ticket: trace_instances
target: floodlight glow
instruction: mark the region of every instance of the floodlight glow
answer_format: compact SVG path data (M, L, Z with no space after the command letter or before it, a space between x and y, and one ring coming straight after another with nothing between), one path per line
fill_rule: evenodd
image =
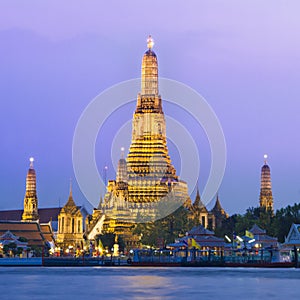
M243 242L243 239L241 237L237 236L237 239L241 242Z
M231 240L226 234L225 236L226 240L229 242L231 242Z

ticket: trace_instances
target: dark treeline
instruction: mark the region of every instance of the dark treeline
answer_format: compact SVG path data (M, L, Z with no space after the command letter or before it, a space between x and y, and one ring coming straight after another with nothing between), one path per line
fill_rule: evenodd
M226 235L232 237L233 233L241 236L245 234L245 230L249 230L255 224L266 230L268 235L277 237L279 242L284 242L292 223L296 223L300 224L300 204L294 204L294 205L279 209L275 213L256 207L248 208L245 214L235 214L226 219L223 220L221 227L215 229L215 235L222 238ZM164 246L169 243L173 243L176 238L185 236L186 232L192 229L192 227L199 225L199 223L195 218L191 218L191 213L185 207L181 207L170 215L154 222L137 224L132 232L141 236L141 243L152 246L158 246L159 240L163 240ZM104 246L106 246L110 249L114 242L114 234L108 234L105 238L101 237Z
M248 208L245 214L235 214L224 220L221 227L215 229L215 235L222 238L226 235L231 237L234 233L238 235L245 235L245 230L249 230L255 224L266 230L268 235L277 237L279 242L284 242L292 223L296 223L300 224L300 204L294 204L293 206L289 206L280 209L273 213L270 211L256 207ZM189 217L190 213L184 208L182 207L167 217L151 223L143 224L138 224L135 230L135 234L142 234L142 243L155 246L158 239L164 239L165 244L174 242L176 238L184 236L193 226L200 225L195 219Z
M267 211L258 207L254 208L249 208L244 215L235 214L228 218L223 221L221 227L215 230L215 234L220 237L224 237L224 235L232 236L233 232L239 235L244 235L246 230L248 230L255 224L266 230L268 235L272 236L277 237L279 242L284 242L292 223L300 223L300 204L295 203L293 206L289 206L280 209L273 213L271 211Z
M181 206L181 207L167 217L160 219L154 222L137 224L137 225L134 231L135 234L140 234L142 238L141 239L141 243L152 246L158 246L158 240L163 240L164 246L169 243L173 243L176 238L184 236L192 227L198 224L194 219L190 218L190 212L185 208Z

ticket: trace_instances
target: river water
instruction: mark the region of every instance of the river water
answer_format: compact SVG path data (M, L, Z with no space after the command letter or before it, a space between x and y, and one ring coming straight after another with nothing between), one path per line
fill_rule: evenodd
M49 300L56 299L165 299L260 299L300 299L300 269L275 269L211 268L147 268L125 267L48 267L1 267L0 272L0 299L45 299Z

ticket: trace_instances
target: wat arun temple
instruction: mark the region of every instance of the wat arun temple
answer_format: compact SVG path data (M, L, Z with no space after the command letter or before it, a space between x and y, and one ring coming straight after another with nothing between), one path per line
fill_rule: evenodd
M101 198L98 208L94 210L92 216L87 224L87 238L92 239L99 233L113 233L132 243L139 242L132 234L133 224L152 222L169 215L181 206L192 207L186 182L180 180L172 163L168 152L166 132L166 123L162 105L162 99L159 93L158 72L158 64L157 57L153 49L154 42L150 35L147 40L147 50L142 58L141 77L141 89L137 97L136 108L133 115L132 126L132 137L128 157L124 158L124 148L119 160L116 179L108 181L106 193L103 199Z
M91 215L83 206L77 206L73 196L71 183L69 197L64 206L55 208L38 208L38 201L36 189L36 176L32 157L26 179L26 191L24 199L24 210L0 211L0 235L8 232L17 236L22 232L26 231L26 238L32 245L41 247L46 243L54 245L63 251L73 249L83 249L96 243L100 235L113 234L116 238L116 243L119 236L124 242L126 248L130 249L141 246L141 235L135 234L134 230L138 223L152 223L157 220L162 219L172 214L178 209L183 207L188 214L188 218L194 220L204 227L213 229L221 225L222 221L228 216L222 207L217 195L215 206L209 212L201 200L199 190L193 204L189 196L187 183L180 179L171 161L167 146L166 123L162 105L162 99L159 93L157 56L153 50L154 42L150 35L147 41L147 50L144 54L142 61L141 74L141 89L137 96L136 108L133 115L131 144L126 159L123 148L118 164L116 179L108 181L105 195L102 195L98 207L94 208ZM267 187L271 187L269 169L265 168L268 172L264 176L263 181ZM36 235L40 237L39 241L35 240Z
M180 180L173 165L172 165L167 146L166 125L162 104L162 99L159 93L158 74L158 66L157 57L153 49L154 44L150 35L147 41L148 50L145 53L142 60L141 77L141 90L137 97L136 108L133 116L132 125L132 136L130 148L127 158L122 157L119 161L116 180L110 180L107 187L107 192L101 207L107 216L117 216L115 214L126 215L127 220L131 220L134 222L146 222L156 220L168 215L182 205L190 201L186 182Z

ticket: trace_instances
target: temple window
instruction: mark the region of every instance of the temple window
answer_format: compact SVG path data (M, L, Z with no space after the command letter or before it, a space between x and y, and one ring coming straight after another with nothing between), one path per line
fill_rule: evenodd
M75 221L74 223L74 218L72 218L72 233L76 232L75 231L75 227L74 225Z

